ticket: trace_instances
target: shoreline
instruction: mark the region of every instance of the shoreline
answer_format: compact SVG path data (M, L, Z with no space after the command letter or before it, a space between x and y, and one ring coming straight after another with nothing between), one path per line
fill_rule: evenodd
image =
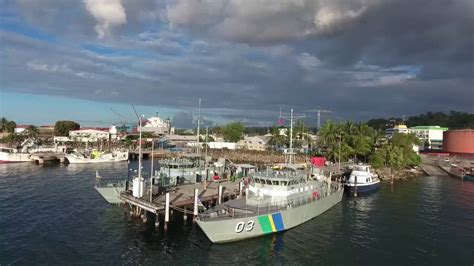
M408 180L425 176L429 176L424 172L422 171L420 167L419 168L395 170L394 168L392 172L390 168L387 168L375 169L375 171L379 176L380 181L383 183L390 183L392 179L392 174L393 176L393 180L396 181L401 181Z

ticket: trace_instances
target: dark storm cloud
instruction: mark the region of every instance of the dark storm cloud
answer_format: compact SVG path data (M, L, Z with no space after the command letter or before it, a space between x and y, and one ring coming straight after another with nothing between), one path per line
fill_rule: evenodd
M177 112L174 116L172 120L172 123L175 128L194 128L194 120L193 115L192 113L184 112Z
M408 115L420 112L453 109L472 112L474 46L473 5L471 1L380 1L376 0L354 1L235 1L231 0L193 1L112 1L117 13L103 13L100 5L86 6L86 1L22 1L7 7L19 13L29 25L56 36L57 41L46 41L17 32L0 30L2 65L2 89L29 93L66 96L106 102L117 102L169 107L183 109L173 118L179 126L188 127L192 125L192 113L196 108L198 98L203 98L203 107L211 120L215 118L243 121L248 124L259 125L276 121L280 107L288 112L291 107L300 112L320 106L333 111L328 117L335 119L364 119L380 116Z

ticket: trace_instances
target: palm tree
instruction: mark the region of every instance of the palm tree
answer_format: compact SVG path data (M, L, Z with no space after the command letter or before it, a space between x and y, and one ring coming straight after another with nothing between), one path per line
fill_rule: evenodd
M6 124L6 129L8 133L14 133L14 129L16 128L17 124L13 121L8 121Z
M32 138L36 138L39 134L39 129L36 127L32 125L30 126L25 130L28 137Z
M358 134L356 125L353 121L350 120L346 122L344 130L348 135Z
M2 132L5 132L7 129L8 120L4 117L3 116L0 122L0 128Z
M318 134L319 136L319 140L321 144L328 147L337 144L339 137L340 133L340 129L338 125L329 120L324 123L323 127L319 130Z
M294 128L295 135L297 139L303 139L303 137L305 133L306 128L305 124L302 120L298 120L295 125Z
M269 139L268 144L274 148L272 149L274 149L284 144L285 140L284 136L280 134L279 130L277 127L273 127L270 129L270 133L271 135Z

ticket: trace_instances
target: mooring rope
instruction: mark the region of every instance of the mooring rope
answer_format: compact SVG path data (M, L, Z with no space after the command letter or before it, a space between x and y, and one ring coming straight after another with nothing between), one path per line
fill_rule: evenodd
M194 213L193 211L189 211L183 208L178 207L176 206L170 205L170 208L174 209L174 210L182 212L186 214L190 214L193 215Z

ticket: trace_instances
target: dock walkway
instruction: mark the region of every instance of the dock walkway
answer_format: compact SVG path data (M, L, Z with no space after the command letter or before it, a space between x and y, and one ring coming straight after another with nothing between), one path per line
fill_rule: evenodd
M219 186L222 186L222 200L236 197L239 193L239 182L235 181L225 181L220 183L212 182L208 183L207 188L204 190L204 183L188 184L175 187L169 191L170 202L170 206L184 209L188 207L191 211L194 203L194 193L195 189L198 189L198 198L203 204L209 206L218 201L219 195ZM120 199L126 203L146 210L153 213L160 213L165 211L165 194L161 194L152 198L152 202L150 202L149 187L141 198L133 197L130 190L120 193Z

